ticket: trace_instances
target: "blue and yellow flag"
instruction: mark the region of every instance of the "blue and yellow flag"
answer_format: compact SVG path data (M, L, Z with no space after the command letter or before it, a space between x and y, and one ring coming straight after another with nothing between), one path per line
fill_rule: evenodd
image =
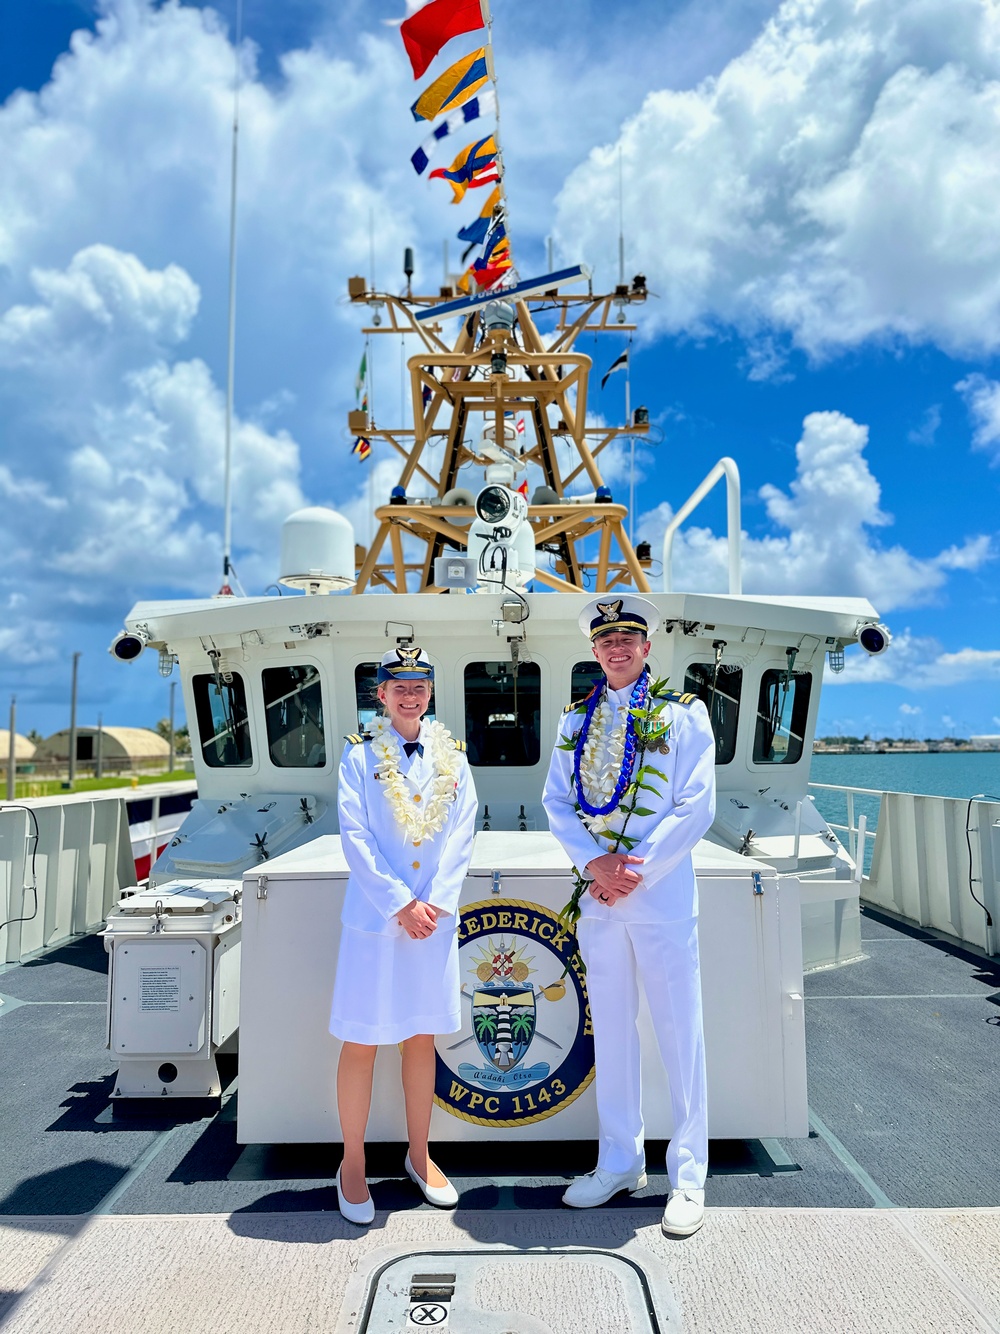
M456 157L449 168L439 168L429 174L430 178L444 178L451 184L453 191L452 204L460 202L467 189L480 187L500 179L498 165L496 161L497 149L495 137L491 134L466 146Z
M500 202L500 189L498 185L490 194L484 205L478 218L472 223L461 229L457 235L459 239L474 246L483 241L487 235L493 215L495 209Z
M412 106L411 111L416 121L429 121L446 111L459 107L470 98L487 82L488 76L485 48L479 48L455 63L426 89Z
M370 442L367 438L358 436L351 451L352 454L357 456L360 461L365 461L370 455L372 451Z

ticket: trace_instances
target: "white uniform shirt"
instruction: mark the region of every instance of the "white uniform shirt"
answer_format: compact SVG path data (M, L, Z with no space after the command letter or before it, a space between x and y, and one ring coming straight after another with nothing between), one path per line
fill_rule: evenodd
M440 922L439 929L457 926L458 901L471 856L478 802L466 755L457 753L457 793L441 832L415 845L397 823L375 771L376 759L370 741L346 746L340 765L338 803L342 847L350 870L341 919L344 925L360 931L391 935L404 934L395 915L415 898L429 903L455 919L452 923ZM400 737L400 771L413 795L426 795L434 777L434 767L423 723L419 737L425 752L407 757Z
M633 868L643 877L642 883L625 898L605 906L586 891L579 905L583 916L626 922L669 922L697 916L697 887L690 853L712 824L715 810L715 741L706 707L699 699L687 705L668 701L658 719L669 724L668 753L647 749L642 762L665 776L650 783L656 791L640 790L637 806L652 813L630 816L625 832L637 841L630 854L645 859ZM622 829L623 814L615 812L606 835L590 833L577 811L573 773L574 751L560 749L556 744L542 797L551 830L582 875L589 860L614 849L614 833ZM632 684L618 691L607 690L613 712L608 732L623 720L633 690ZM561 716L557 743L578 736L585 714L571 711Z

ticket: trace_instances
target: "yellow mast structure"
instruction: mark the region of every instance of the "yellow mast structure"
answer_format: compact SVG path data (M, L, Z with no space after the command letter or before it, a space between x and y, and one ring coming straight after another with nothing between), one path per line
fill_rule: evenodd
M566 488L585 473L595 493L605 486L597 460L614 438L647 434L649 421L638 420L620 427L586 428L586 406L591 358L573 349L581 333L626 332L636 326L624 322L625 306L647 299L645 281L641 276L605 295L572 296L553 291L511 299L516 317L513 328L487 328L486 305L463 315L452 347L442 338L442 324L415 315L454 296L446 287L437 298L370 291L364 277L353 277L347 286L350 301L386 313L386 320L363 329L365 334L416 335L424 348L407 361L415 427L388 430L362 410L348 414L351 434L387 441L402 458L395 499L374 509L378 527L370 549L358 548L357 594L379 586L394 592L443 593L433 582L435 556L466 549L469 525L476 516L471 504L449 503L464 464L488 465L475 449L483 431L474 427L479 415L497 443L505 442L505 413L522 413L527 427L521 462L540 466L551 503L530 504L528 511L539 558L554 557L554 571L546 561L533 572L536 583L564 592L605 592L622 585L649 593L648 559L639 560L626 532L627 507L608 498L583 503L566 498ZM557 312L556 324L546 347L533 318L539 310ZM560 467L556 440L571 440L578 459L565 471ZM582 559L582 542L599 534L597 561ZM444 439L441 463L431 462L427 444ZM409 498L408 490L419 477L430 498ZM435 424L444 409L450 409L450 423L442 428ZM495 293L497 301L508 300L502 290Z

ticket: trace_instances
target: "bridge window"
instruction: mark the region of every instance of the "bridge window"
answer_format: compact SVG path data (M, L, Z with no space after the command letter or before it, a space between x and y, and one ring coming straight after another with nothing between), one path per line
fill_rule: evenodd
M211 674L197 675L192 680L195 703L197 724L203 758L210 767L250 767L253 760L245 687L242 677L237 673L228 673L229 681Z
M515 674L512 662L472 662L465 667L466 737L470 764L481 767L531 766L538 763L540 752L541 671L537 663L522 663Z
M323 767L326 762L322 692L318 670L312 665L302 664L262 670L262 679L267 735L270 759L277 767Z
M771 669L764 672L761 682L753 751L753 763L795 763L802 757L809 704L812 678L810 673L791 673L778 669Z
M602 677L602 670L596 659L592 658L586 661L577 662L572 669L570 701L578 702L588 695L593 687Z
M716 743L716 765L729 764L735 758L739 709L743 677L742 668L720 662L717 673L715 663L692 663L686 667L683 691L696 694L705 704L709 712Z
M355 688L359 730L363 732L367 730L374 719L383 712L382 706L377 697L377 673L379 664L375 662L365 662L357 665L355 669ZM433 689L430 704L423 718L427 721L435 721L435 703Z

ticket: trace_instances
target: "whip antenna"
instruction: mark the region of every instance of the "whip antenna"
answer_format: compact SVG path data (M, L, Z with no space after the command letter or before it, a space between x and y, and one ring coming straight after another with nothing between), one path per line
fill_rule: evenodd
M227 386L224 446L224 487L223 582L220 595L233 595L229 577L234 574L231 561L232 549L232 424L234 400L235 348L236 260L236 226L240 69L240 48L242 32L242 0L236 0L235 64L231 170L229 249L229 273L227 355Z

